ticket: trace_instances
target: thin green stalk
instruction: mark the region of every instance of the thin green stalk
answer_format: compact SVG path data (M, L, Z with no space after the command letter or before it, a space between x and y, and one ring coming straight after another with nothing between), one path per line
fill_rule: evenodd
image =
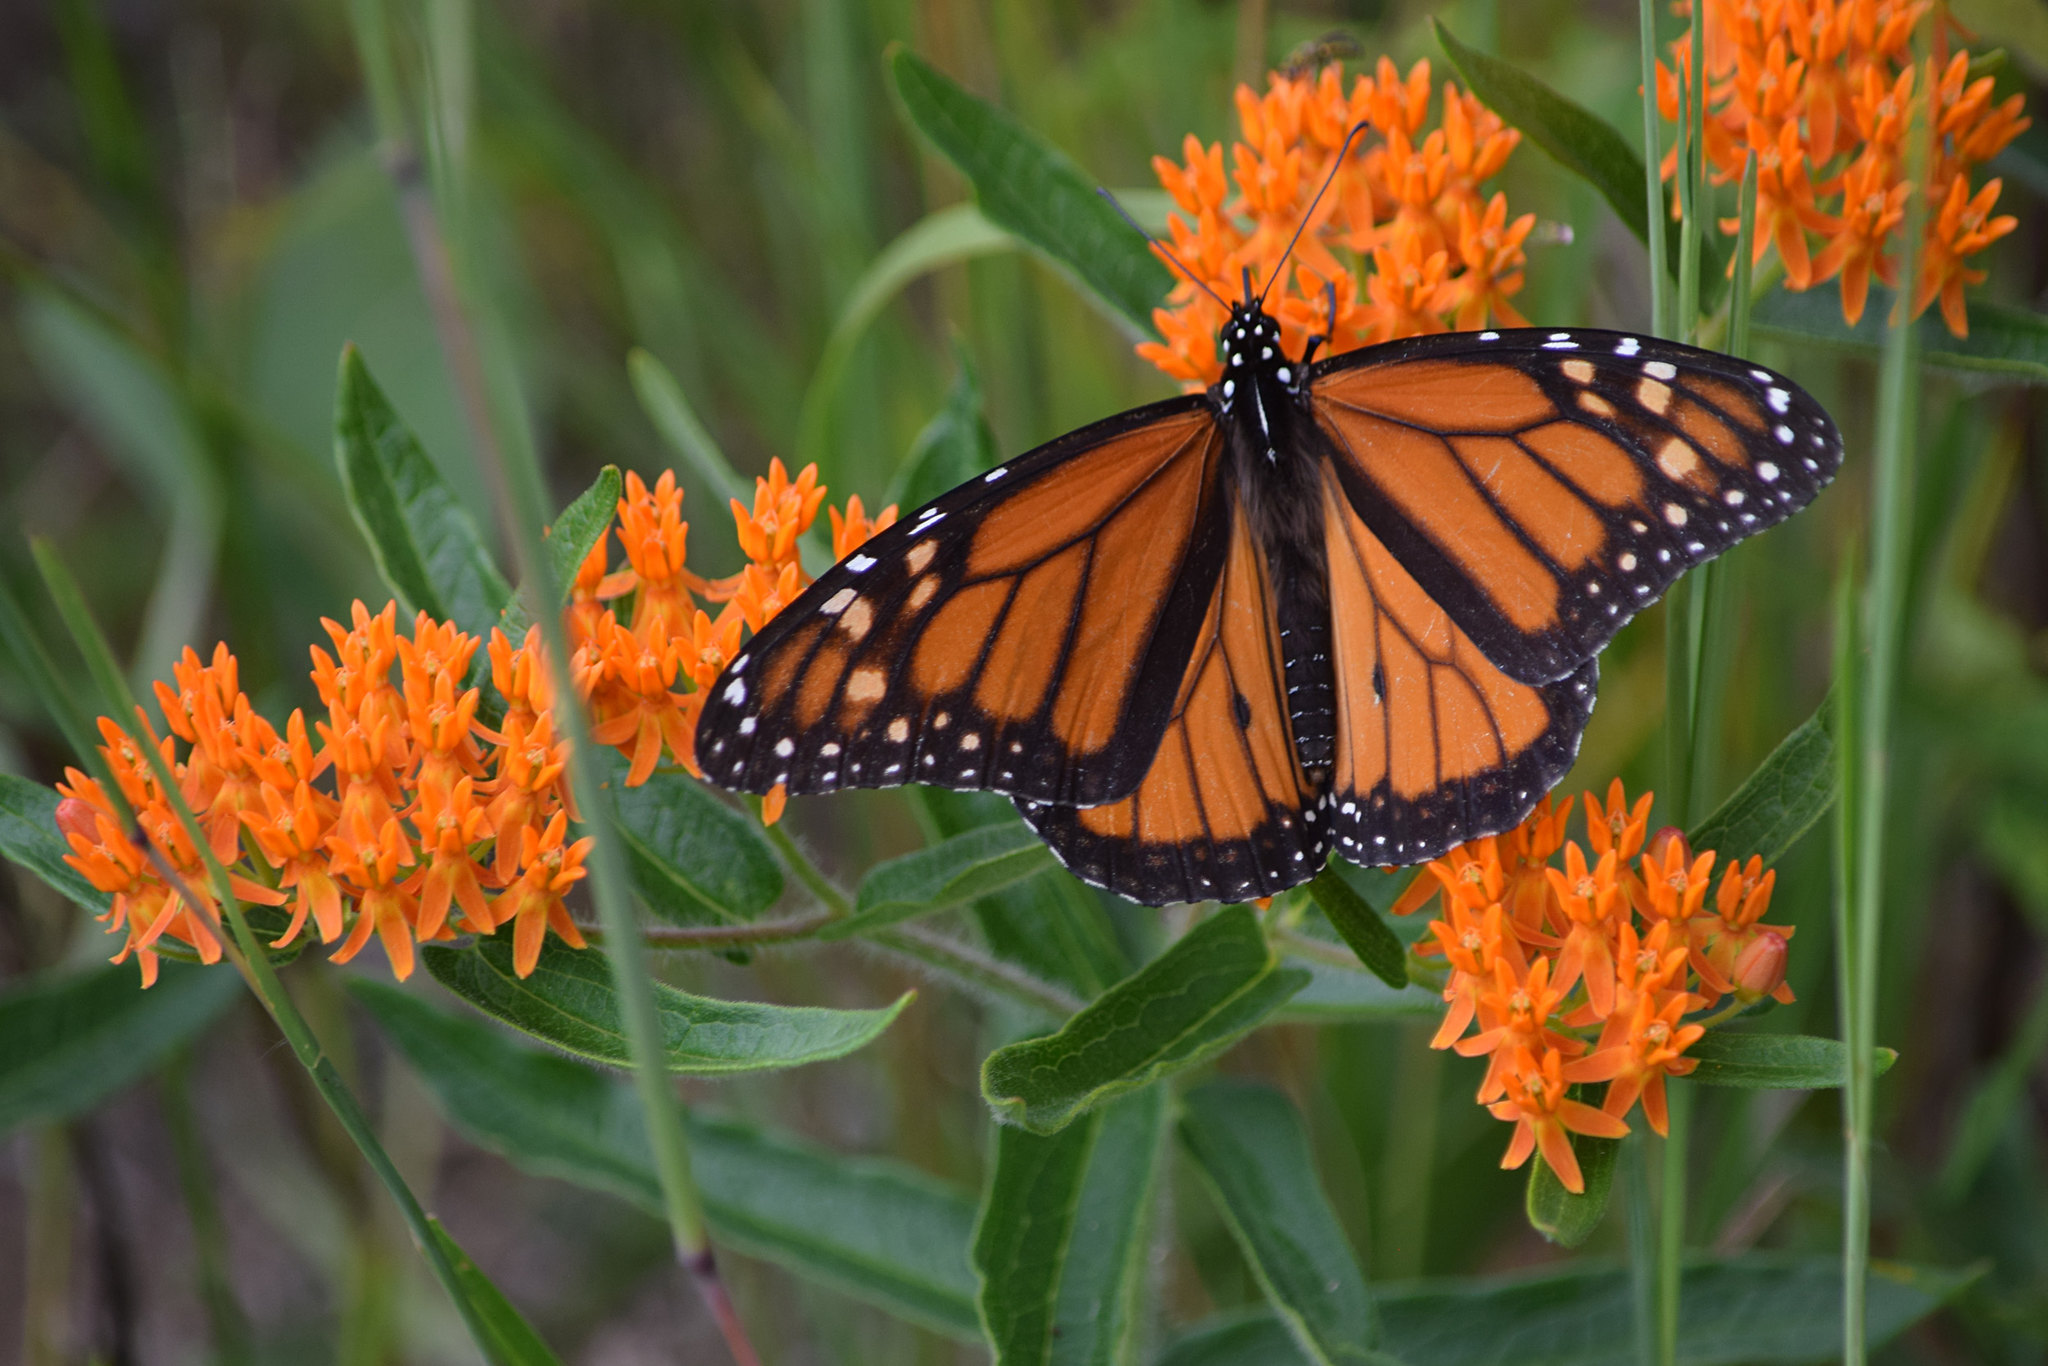
M149 765L184 833L204 864L208 885L230 931L233 959L308 1073L321 1096L398 1207L415 1244L461 1314L472 1337L488 1359L491 1337L427 1225L425 1213L386 1153L369 1122L313 1032L285 990L261 942L255 936L221 866L158 748L135 731L137 703L77 584L49 546L37 538L31 548L47 588L103 696L106 712ZM132 838L144 842L133 813L94 748L84 754ZM202 904L165 861L157 867L192 906Z
M1678 1361L1678 1338L1687 1196L1687 1161L1692 1100L1691 1087L1676 1080L1666 1082L1668 1133L1662 1145L1661 1189L1658 1216L1657 1285L1658 1361L1667 1366Z
M1840 786L1834 820L1835 948L1839 1029L1851 1059L1849 1083L1855 1083L1854 1061L1860 1035L1858 1006L1853 987L1857 952L1856 835L1865 798L1861 758L1855 742L1861 731L1860 710L1862 645L1856 608L1858 585L1856 550L1846 548L1837 572L1833 608L1833 693L1836 711L1835 734L1845 739L1836 749ZM1859 1144L1860 1127L1856 1112L1860 1093L1846 1087L1840 1094L1844 1151L1844 1222L1842 1240L1842 1272L1844 1280L1844 1361L1850 1360L1851 1343L1862 1339L1862 1314L1850 1312L1849 1304L1867 1269L1868 1186L1867 1149Z
M1656 1313L1658 1294L1657 1250L1652 1225L1649 1149L1646 1137L1640 1131L1626 1138L1621 1158L1624 1169L1626 1229L1632 1306L1638 1362L1653 1363L1658 1339Z
M1851 884L1854 945L1844 994L1851 1004L1847 1098L1850 1116L1844 1225L1844 1366L1863 1366L1867 1356L1865 1317L1870 1213L1869 1168L1874 1113L1873 1070L1883 895L1883 852L1889 780L1891 722L1906 616L1915 421L1916 330L1904 315L1893 316L1880 368L1872 481L1870 565L1863 632L1867 647L1857 731L1852 733L1864 789L1857 807ZM1924 195L1911 199L1902 234L1900 260L1907 263L1902 303L1909 301L1912 262L1918 261L1923 225ZM1908 142L1910 183L1924 185L1929 131L1918 109Z
M1651 332L1660 337L1669 335L1670 321L1667 301L1665 249L1665 203L1660 182L1661 134L1656 98L1656 77L1655 0L1639 0L1641 75L1643 86L1644 153L1647 209L1646 241L1649 257Z
M1063 987L1046 981L957 938L914 923L905 923L867 935L867 942L922 963L965 984L1004 997L1045 1014L1054 1021L1063 1020L1083 1008L1088 1002Z
M852 903L803 852L778 821L765 827L766 834L787 865L836 920L852 913Z
M646 953L630 902L627 872L590 764L588 724L568 670L570 655L558 605L563 599L542 546L540 529L550 517L541 473L531 445L519 441L508 454L477 344L440 214L424 182L396 93L399 84L382 24L381 0L355 0L352 8L358 52L370 84L384 157L399 194L412 254L459 397L479 475L492 494L505 537L513 547L519 580L535 595L529 606L541 629L555 686L557 730L570 746L568 766L571 789L595 843L589 862L591 893L607 940L639 1098L676 1251L740 1366L757 1361L717 1270L666 1057Z
M1734 356L1748 357L1750 345L1750 323L1753 306L1752 287L1754 239L1757 186L1757 161L1753 152L1746 156L1738 200L1738 228L1732 285L1729 296L1729 314L1725 348Z

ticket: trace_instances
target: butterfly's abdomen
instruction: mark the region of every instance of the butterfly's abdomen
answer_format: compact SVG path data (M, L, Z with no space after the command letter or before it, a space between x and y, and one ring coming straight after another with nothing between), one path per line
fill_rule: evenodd
M1282 591L1280 616L1281 644L1289 718L1301 767L1312 773L1332 766L1335 748L1334 677L1330 656L1330 629L1327 606L1307 594Z

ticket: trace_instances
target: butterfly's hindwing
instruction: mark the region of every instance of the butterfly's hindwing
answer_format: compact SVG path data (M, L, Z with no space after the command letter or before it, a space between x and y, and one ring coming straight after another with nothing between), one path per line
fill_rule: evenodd
M1148 768L1224 558L1221 434L1201 399L1182 399L1138 410L1072 434L959 488L869 540L769 623L715 683L698 726L697 759L706 774L727 787L764 792L779 784L795 795L917 781L1076 804L1100 803L1130 793Z
M1302 769L1291 731L1278 617L1264 552L1256 546L1241 508L1233 508L1228 562L1203 615L1201 629L1174 697L1173 711L1155 756L1136 791L1120 801L1087 808L1018 800L1019 811L1075 875L1145 904L1207 900L1235 901L1269 895L1304 881L1322 867L1330 849L1330 823Z
M1839 433L1820 406L1788 379L1736 359L1665 342L1594 330L1531 330L1423 337L1346 354L1314 367L1309 392L1319 426L1355 512L1500 669L1523 682L1543 683L1570 676L1684 571L1799 510L1834 476L1842 455Z
M1337 754L1329 811L1338 851L1360 864L1409 864L1436 857L1457 844L1507 829L1520 821L1569 769L1594 702L1598 666L1591 660L1563 680L1537 685L1521 683L1497 669L1359 518L1343 492L1332 481L1325 499L1335 670Z

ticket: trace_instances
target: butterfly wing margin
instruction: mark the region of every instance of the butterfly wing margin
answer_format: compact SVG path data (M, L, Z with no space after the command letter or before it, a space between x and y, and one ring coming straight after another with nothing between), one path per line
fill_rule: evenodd
M870 540L783 610L729 663L708 696L697 730L697 759L707 779L730 788L762 793L779 784L797 795L916 782L1080 804L1105 802L1133 791L1150 763L1224 556L1223 437L1204 399L1194 395L1144 407L1074 432L948 493Z
M1542 683L1569 676L1685 571L1803 508L1833 477L1843 456L1840 434L1821 406L1789 379L1737 359L1657 340L1600 331L1531 329L1422 337L1347 354L1315 366L1308 384L1316 423L1356 513L1500 669L1523 682Z
M1564 776L1574 760L1597 693L1597 662L1589 660L1567 678L1542 685L1522 684L1498 670L1364 523L1333 476L1323 499L1329 556L1337 748L1327 821L1339 852L1356 862L1377 865L1410 864L1438 856L1456 844L1512 828Z
M1277 609L1264 555L1256 546L1241 508L1233 505L1228 559L1208 604L1157 753L1135 792L1120 801L1084 808L1017 800L1024 818L1077 877L1144 904L1207 900L1234 902L1273 894L1315 876L1329 853L1329 820L1318 816L1322 795L1307 784L1291 735Z

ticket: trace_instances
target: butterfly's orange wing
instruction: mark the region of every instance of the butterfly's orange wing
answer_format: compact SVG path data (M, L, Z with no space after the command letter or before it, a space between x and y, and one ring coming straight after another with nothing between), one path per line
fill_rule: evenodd
M1321 795L1303 774L1290 731L1279 629L1265 555L1255 544L1242 506L1233 500L1227 561L1207 606L1156 755L1135 792L1119 801L1083 809L1018 800L1025 818L1075 874L1145 904L1205 900L1237 901L1273 894L1313 876L1328 855L1330 823L1318 815Z
M697 761L708 777L727 787L763 792L779 784L795 795L919 781L1079 806L1110 801L1133 792L1152 762L1223 565L1228 532L1221 430L1199 398L1152 405L1077 431L952 491L863 545L769 623L731 663L708 698L697 729Z
M1733 358L1613 332L1528 330L1424 337L1347 354L1316 366L1310 385L1312 410L1348 499L1361 521L1501 671L1526 683L1569 677L1685 570L1798 510L1832 477L1841 459L1840 435L1819 405L1782 376Z
M1336 752L1327 819L1340 853L1362 864L1405 864L1436 856L1457 843L1512 827L1567 772L1594 702L1598 665L1589 660L1564 679L1536 686L1518 681L1496 667L1360 518L1332 471L1324 500L1332 626Z

